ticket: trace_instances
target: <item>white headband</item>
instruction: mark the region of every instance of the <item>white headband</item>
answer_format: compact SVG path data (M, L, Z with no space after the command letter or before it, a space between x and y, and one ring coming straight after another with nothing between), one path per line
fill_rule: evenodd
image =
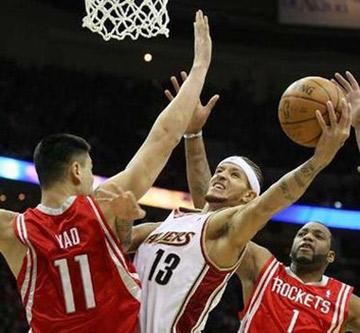
M250 186L256 193L258 196L260 193L260 185L257 177L252 167L242 158L238 156L233 156L226 158L219 163L218 166L219 166L225 163L231 163L236 165L242 169L245 173L249 182Z

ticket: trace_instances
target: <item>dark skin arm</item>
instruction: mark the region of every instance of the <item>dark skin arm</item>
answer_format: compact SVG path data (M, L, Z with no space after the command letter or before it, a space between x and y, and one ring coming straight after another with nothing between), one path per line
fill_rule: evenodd
M348 319L346 324L346 328L350 330L351 332L356 333L360 333L360 297L356 296L357 295L352 295L349 302L349 306Z

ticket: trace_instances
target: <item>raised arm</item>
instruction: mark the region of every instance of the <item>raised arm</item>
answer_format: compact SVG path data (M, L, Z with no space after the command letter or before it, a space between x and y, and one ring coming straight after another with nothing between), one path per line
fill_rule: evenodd
M337 73L335 75L336 80L332 79L332 82L338 85L343 91L346 97L347 102L351 104L352 108L352 125L354 128L356 136L356 139L359 151L360 151L360 88L359 84L353 75L348 71L347 71L345 75L346 77L342 76L341 74Z
M350 107L344 99L342 102L342 113L339 121L337 121L334 109L332 104L328 101L328 109L330 121L330 126L326 125L321 115L318 111L316 115L322 129L322 134L316 147L313 157L297 168L284 176L260 196L254 199L245 205L227 209L214 214L211 218L208 230L208 236L214 238L219 234L219 230L226 230L223 234L225 239L221 244L225 244L224 251L228 251L232 253L234 249L241 250L245 245L267 222L276 213L292 204L300 198L319 172L327 166L333 159L338 151L342 146L349 135L351 123L350 112Z
M124 170L101 185L101 188L110 189L114 186L121 186L125 191L131 190L137 199L143 196L153 184L155 180L165 165L172 151L179 142L186 129L194 111L200 95L210 63L212 46L209 30L208 19L200 10L196 14L196 20L194 24L195 40L194 61L188 78L173 101L161 112L150 131L148 136L143 144Z
M185 142L186 170L188 184L189 188L195 208L203 208L206 202L205 198L208 188L209 181L211 177L211 172L208 164L204 142L202 136L202 129L206 122L212 110L219 98L219 95L214 95L205 106L202 104L200 98L199 99L195 111L184 136ZM171 80L175 92L177 95L180 89L180 85L176 77L172 75ZM170 101L174 100L174 95L169 90L165 90L165 94ZM187 78L187 72L181 72L181 76L183 83Z

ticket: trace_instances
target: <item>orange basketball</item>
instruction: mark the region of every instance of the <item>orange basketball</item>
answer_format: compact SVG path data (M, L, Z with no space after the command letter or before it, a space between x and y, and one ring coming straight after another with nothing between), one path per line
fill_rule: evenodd
M322 114L327 124L329 124L328 112L326 105L327 101L332 101L338 118L341 112L340 107L341 98L345 96L338 87L330 81L321 77L305 77L293 83L286 89L281 98L278 109L278 115L281 126L283 130L289 138L298 144L308 147L314 147L319 139L322 131L320 126L316 117L315 111L319 110Z

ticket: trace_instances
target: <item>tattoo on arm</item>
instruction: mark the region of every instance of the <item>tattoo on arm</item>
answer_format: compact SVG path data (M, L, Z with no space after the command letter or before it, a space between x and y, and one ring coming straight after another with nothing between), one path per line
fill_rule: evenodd
M132 239L132 233L133 221L127 221L119 220L117 219L115 224L116 228L116 232L119 239L124 247L127 248L130 246Z
M291 202L297 199L290 193L290 191L289 187L286 181L282 181L280 185L280 187L282 191L284 198Z
M294 171L293 175L288 178L286 178L280 183L280 187L283 195L286 200L293 202L298 199L299 195L298 194L299 189L302 192L307 188L316 175L321 169L321 166L317 169L313 166L311 162L307 162L302 166L298 169Z
M314 166L309 162L301 167L300 170L301 175L302 175L306 178L312 178L316 174Z

